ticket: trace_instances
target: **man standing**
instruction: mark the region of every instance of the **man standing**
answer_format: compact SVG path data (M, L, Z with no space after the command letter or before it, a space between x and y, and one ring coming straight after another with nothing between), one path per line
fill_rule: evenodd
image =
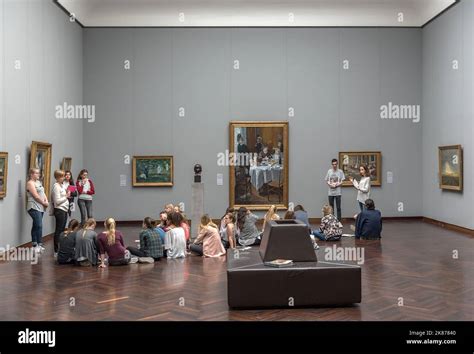
M342 183L345 178L345 176L342 170L338 168L338 159L332 159L332 168L328 170L325 180L329 187L328 193L328 197L329 203L333 209L333 210L337 210L337 217L340 222L342 220L341 205L341 187ZM336 208L334 208L334 204L336 204Z

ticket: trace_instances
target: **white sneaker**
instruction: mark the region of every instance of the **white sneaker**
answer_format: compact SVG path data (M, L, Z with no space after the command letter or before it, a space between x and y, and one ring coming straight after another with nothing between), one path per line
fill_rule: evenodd
M320 248L318 244L315 242L314 245L314 249L317 250Z
M34 248L34 252L38 254L40 254L42 252L40 246L35 246Z
M139 257L138 259L139 263L154 263L154 259L151 257Z
M40 248L42 252L46 250L42 245L37 246Z
M138 262L138 257L131 257L130 260L130 264L133 264Z

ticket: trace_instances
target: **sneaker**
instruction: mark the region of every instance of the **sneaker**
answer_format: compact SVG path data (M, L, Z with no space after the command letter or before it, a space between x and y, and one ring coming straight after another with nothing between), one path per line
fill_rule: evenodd
M151 257L139 257L138 260L139 263L154 263L154 259Z
M45 247L44 247L41 245L37 246L40 248L41 252L44 252L46 250Z
M34 248L34 252L38 254L40 254L42 252L40 246L34 246L36 247L32 247Z
M314 245L314 249L317 250L320 248L318 244L315 242Z
M130 260L129 264L130 262L130 264L134 264L138 262L138 257L131 257Z

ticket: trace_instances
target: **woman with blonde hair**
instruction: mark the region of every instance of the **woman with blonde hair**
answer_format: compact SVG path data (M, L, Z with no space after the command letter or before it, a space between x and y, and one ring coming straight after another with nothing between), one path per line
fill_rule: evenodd
M275 205L271 205L269 209L265 215L264 218L262 232L264 232L265 228L266 222L273 220L279 220L280 218L280 217L277 213L277 208Z
M100 268L106 268L105 259L105 253L108 257L108 264L112 266L119 265L127 265L130 263L138 263L138 257L132 257L130 251L125 248L122 233L116 229L116 221L112 218L107 218L104 224L105 228L105 231L101 233L98 237L100 256L101 261Z
M320 228L318 230L314 230L313 233L314 236L323 241L338 241L341 239L343 231L343 226L339 220L333 214L333 210L331 206L326 204L322 207L323 217L321 220Z
M61 233L65 230L67 221L69 206L69 202L70 192L64 187L65 172L61 170L55 170L54 175L56 182L53 187L51 195L51 201L53 206L53 210L52 212L55 218L54 246L54 257L57 258L57 254L59 246L59 240Z
M220 238L218 226L210 219L209 215L206 214L201 217L201 223L199 227L199 234L193 244L189 245L191 250L199 255L207 257L218 257L226 254L226 252Z
M82 230L78 231L75 236L75 259L77 264L81 266L93 266L97 265L98 252L97 241L97 235L95 231L96 222L93 218L89 218L84 224Z
M29 179L26 185L27 204L26 209L33 221L31 232L32 242L32 246L36 252L41 252L45 250L42 241L42 221L45 210L49 205L44 189L40 179L40 170L36 168L29 169Z

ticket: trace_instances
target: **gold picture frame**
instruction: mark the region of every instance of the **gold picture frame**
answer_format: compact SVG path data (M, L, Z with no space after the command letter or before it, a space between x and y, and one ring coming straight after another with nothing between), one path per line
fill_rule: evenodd
M49 200L51 181L51 169L52 149L52 145L49 143L33 141L31 145L30 156L30 161L29 168L38 168L40 171L40 180L42 183L47 197Z
M289 121L230 121L229 126L229 152L225 162L229 165L229 205L234 208L245 207L252 210L264 210L273 205L280 209L288 209L289 163Z
M361 151L357 152L339 152L339 168L344 172L345 178L341 186L354 186L348 177L352 177L356 179L360 179L359 169L360 165L366 165L369 169L371 180L371 186L382 186L382 155L380 151Z
M6 152L0 152L0 199L1 199L5 198L7 194L8 176L8 153Z
M438 146L438 166L439 184L439 188L444 190L461 191L463 190L463 150L461 145L451 145L447 146Z
M169 187L173 186L174 176L174 169L173 156L134 156L132 162L132 183L133 187Z
M64 157L60 165L60 169L63 171L72 171L72 158L70 157Z

